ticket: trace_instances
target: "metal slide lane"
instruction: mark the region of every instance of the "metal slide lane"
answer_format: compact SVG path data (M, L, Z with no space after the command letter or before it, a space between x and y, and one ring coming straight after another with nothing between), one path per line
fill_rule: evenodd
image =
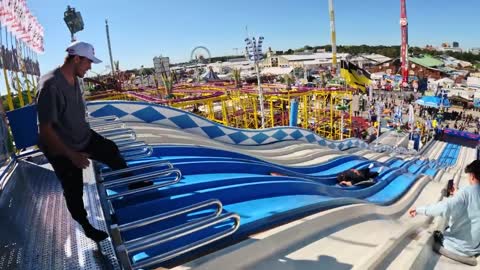
M281 205L274 200L284 201L293 200L297 202L301 202L311 204L316 204L327 201L328 197L324 197L317 195L311 194L312 190L316 190L313 183L305 183L305 181L296 181L290 184L284 182L278 183L271 181L267 183L259 182L255 182L245 185L223 186L218 188L210 189L210 192L218 191L210 196L217 197L225 204L224 209L229 209L229 206L232 202L232 194L242 197L238 194L242 194L241 190L246 189L247 185L252 187L248 189L247 195L248 199L242 203L233 203L233 205L246 204L248 209L243 209L242 213L251 213L262 209L267 210L270 214L272 209L267 209L260 207L267 205ZM385 203L390 198L398 196L398 191L405 190L405 184L409 182L414 183L415 177L408 178L404 173L397 177L396 181L392 181L385 190L366 199L379 203ZM135 206L125 207L120 209L116 209L117 217L125 216L131 218L136 215L132 213L138 213L139 209L133 212L126 214L121 214L127 209L139 207L136 204ZM255 194L264 190L268 191L270 197L263 197L260 193L260 198L255 198ZM293 203L288 205L293 208L289 209L281 208L285 211L292 211L297 208L302 208L297 204ZM190 205L192 201L186 202L186 198L191 198L195 196L181 196L181 202ZM219 189L237 189L240 191L222 192L218 193ZM238 209L233 206L230 206L234 208L228 211L237 212L243 208ZM243 225L247 221L241 213ZM277 192L279 193L272 197L271 192ZM146 204L157 204L154 202L150 201ZM257 184L261 188L254 188ZM171 203L162 203L163 206ZM149 209L153 209L152 207L144 206ZM309 187L302 190L301 187ZM290 196L286 194L296 194ZM196 195L199 191L194 192ZM259 201L258 205L254 204ZM270 204L266 202L270 200ZM174 198L171 195L170 199ZM313 198L317 199L312 201Z

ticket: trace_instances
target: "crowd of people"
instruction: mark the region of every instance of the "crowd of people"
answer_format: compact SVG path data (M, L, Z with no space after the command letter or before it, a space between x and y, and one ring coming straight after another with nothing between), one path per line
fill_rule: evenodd
M480 134L480 114L476 108L468 108L468 106L447 108L442 109L420 106L414 102L421 97L421 93L405 92L375 92L370 95L355 92L351 104L354 118L363 117L368 123L368 127L361 127L354 119L354 124L352 130L352 136L363 140L370 143L376 139L378 135L379 118L381 117L382 121L382 128L394 129L399 131L414 132L420 134L421 141L424 143L434 137L439 138L445 129L455 129L460 131L464 131L476 134ZM413 107L413 121L409 119L409 108Z

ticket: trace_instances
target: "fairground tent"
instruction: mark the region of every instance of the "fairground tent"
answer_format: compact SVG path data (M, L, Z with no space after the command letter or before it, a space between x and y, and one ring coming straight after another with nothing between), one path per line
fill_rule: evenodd
M440 108L440 106L442 102L442 98L437 96L423 96L423 97L417 100L415 102L421 106L427 107ZM443 108L448 108L451 106L449 101L447 98L443 98Z

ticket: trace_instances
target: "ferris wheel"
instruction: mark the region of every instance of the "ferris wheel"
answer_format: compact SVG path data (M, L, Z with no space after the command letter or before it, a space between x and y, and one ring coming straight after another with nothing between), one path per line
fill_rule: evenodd
M191 53L191 61L194 61L200 63L208 63L211 57L210 51L205 47L203 46L198 46L194 48Z

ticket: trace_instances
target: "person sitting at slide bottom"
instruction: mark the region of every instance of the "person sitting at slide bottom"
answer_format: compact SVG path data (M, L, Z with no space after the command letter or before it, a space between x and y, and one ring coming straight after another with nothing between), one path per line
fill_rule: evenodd
M435 243L440 245L443 249L459 256L469 259L475 259L476 264L475 256L480 255L480 167L480 160L476 160L465 167L465 172L468 176L469 185L457 191L451 196L435 204L426 206L409 209L409 216L414 217L418 214L433 217L440 216L449 218L449 227L442 232L437 232L435 238ZM444 255L441 250L437 248L436 250L440 253ZM468 262L462 261L461 262L468 264ZM451 256L447 256L453 259Z

